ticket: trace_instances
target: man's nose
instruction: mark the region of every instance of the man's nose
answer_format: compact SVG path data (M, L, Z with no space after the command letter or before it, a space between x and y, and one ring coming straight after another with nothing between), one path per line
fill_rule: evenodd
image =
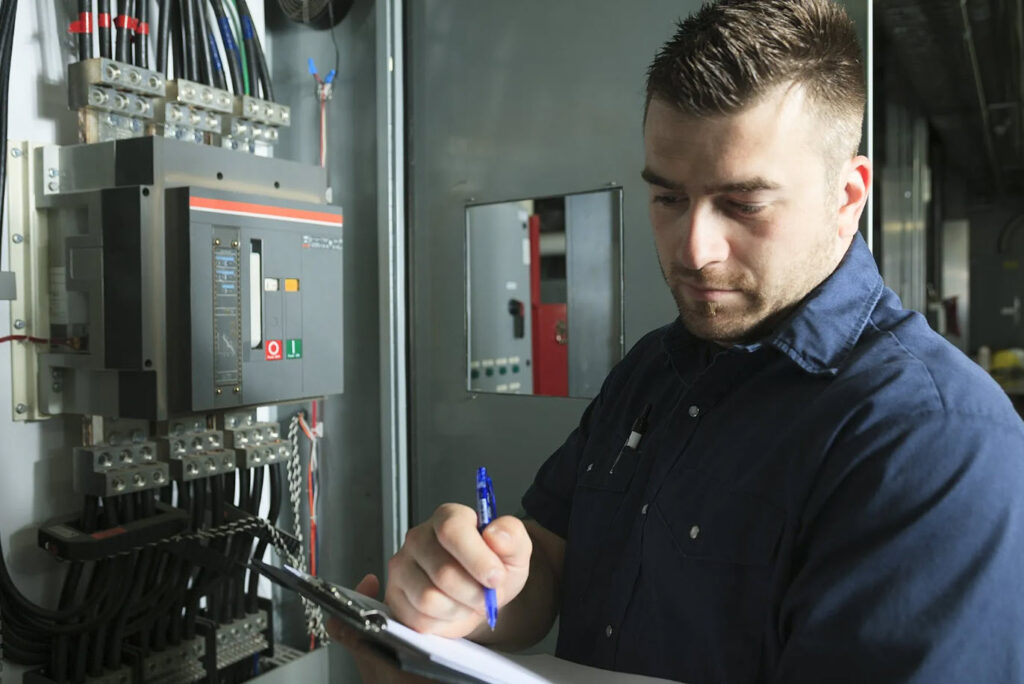
M695 203L681 219L684 235L679 247L678 257L685 268L698 271L709 265L725 261L729 253L729 244L727 238L725 221L711 207L703 203Z

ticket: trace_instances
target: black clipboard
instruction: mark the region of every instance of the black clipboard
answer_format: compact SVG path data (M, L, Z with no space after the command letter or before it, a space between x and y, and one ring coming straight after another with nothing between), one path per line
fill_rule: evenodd
M390 613L383 603L354 591L287 566L277 567L258 560L252 560L249 567L283 587L296 592L311 601L355 630L369 643L402 670L442 682L450 682L454 684L488 684L485 681L433 661L429 654L401 639L386 629Z

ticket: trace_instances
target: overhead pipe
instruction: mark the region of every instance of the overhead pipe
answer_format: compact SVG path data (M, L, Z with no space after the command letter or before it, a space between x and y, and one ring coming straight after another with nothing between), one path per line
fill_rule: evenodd
M961 15L964 31L963 37L968 53L981 115L984 144L995 183L997 193L1002 191L1002 175L997 160L991 128L989 112L982 77L972 30L967 10L967 0L960 0Z

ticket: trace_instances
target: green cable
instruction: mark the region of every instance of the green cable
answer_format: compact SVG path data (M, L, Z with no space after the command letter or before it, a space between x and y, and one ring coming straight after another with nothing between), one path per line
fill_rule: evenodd
M235 33L238 38L237 43L240 55L243 83L243 92L247 95L252 95L252 91L248 76L247 56L242 38L241 24L235 0L230 0L226 5L230 8L229 17L232 23L232 27Z

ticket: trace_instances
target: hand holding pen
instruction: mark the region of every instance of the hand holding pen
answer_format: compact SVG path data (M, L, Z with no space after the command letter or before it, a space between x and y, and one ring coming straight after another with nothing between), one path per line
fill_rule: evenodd
M417 631L449 637L470 637L486 643L492 634L487 623L485 588L495 590L496 606L508 604L521 592L529 573L533 545L522 521L513 516L502 516L494 519L481 533L478 529L478 514L472 507L448 502L438 507L429 520L409 530L403 546L388 564L388 577L385 600L395 618Z

